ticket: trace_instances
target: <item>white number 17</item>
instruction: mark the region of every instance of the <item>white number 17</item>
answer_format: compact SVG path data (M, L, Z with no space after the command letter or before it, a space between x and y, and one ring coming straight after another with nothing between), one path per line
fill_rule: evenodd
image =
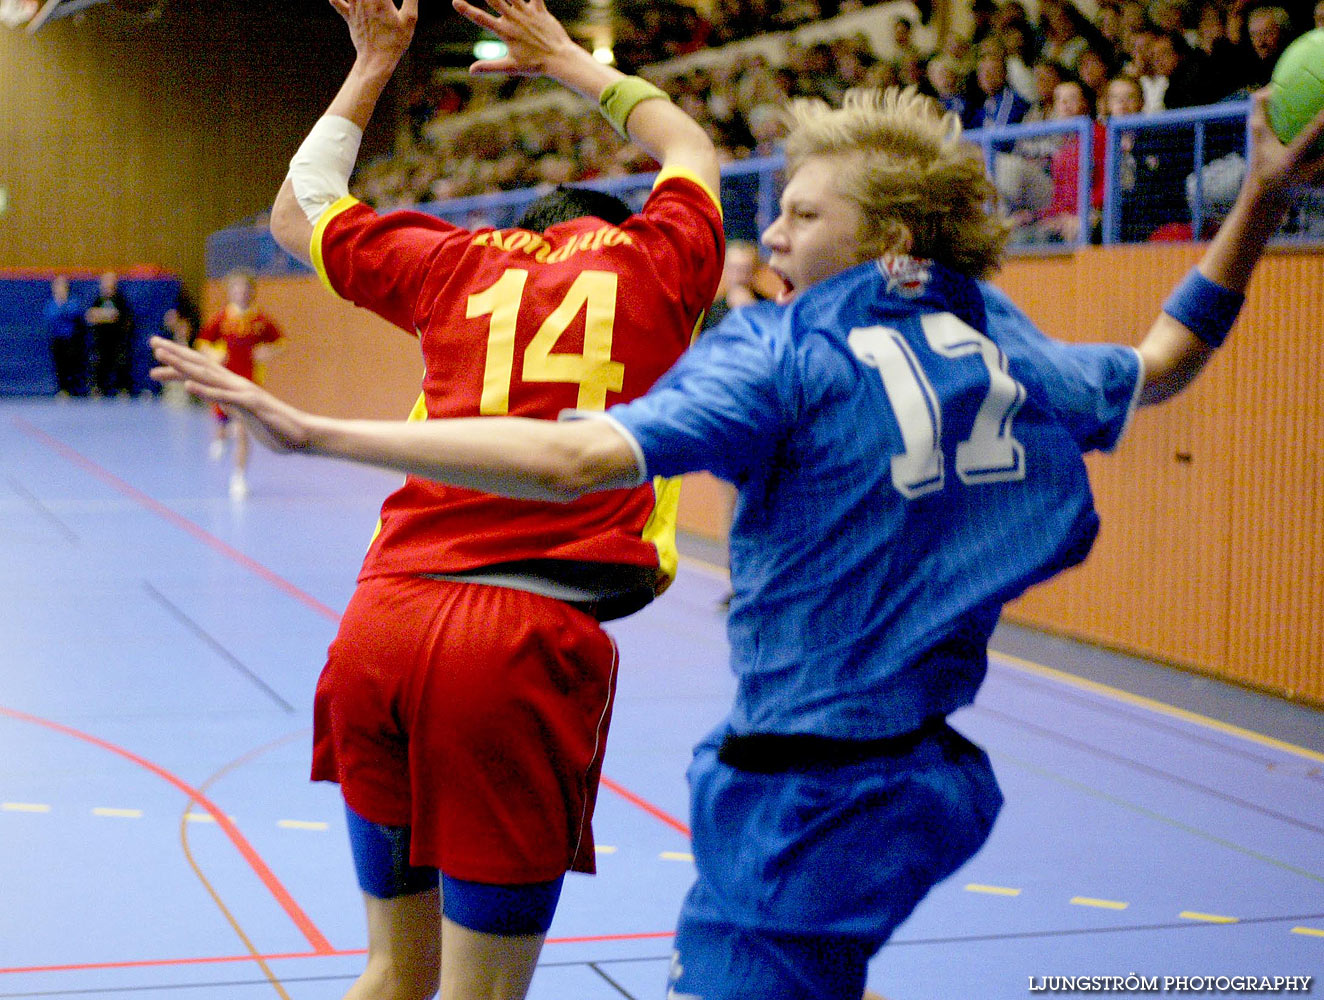
M938 397L915 352L899 331L882 325L852 329L847 339L857 358L878 371L903 438L904 451L891 459L891 477L895 488L910 500L943 489L946 465L941 447L942 417ZM921 326L929 347L937 354L953 359L977 354L989 374L989 388L977 413L969 437L958 444L955 456L955 470L962 483L973 484L1021 480L1025 477L1024 448L1012 433L1012 422L1025 398L1025 388L1008 373L1006 357L993 341L950 313L921 315Z

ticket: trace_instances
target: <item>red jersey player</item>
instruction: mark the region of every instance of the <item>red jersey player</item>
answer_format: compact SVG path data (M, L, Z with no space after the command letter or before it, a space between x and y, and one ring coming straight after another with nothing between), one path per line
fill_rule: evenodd
M231 371L262 384L265 364L281 347L284 339L281 330L271 318L252 306L256 290L254 273L245 269L237 269L226 277L227 304L200 329L194 342L206 353L212 353ZM215 432L210 451L213 460L221 458L227 433L235 438L234 465L229 487L232 498L243 499L248 493L246 474L248 455L248 434L242 422L235 422L232 427L224 410L214 406Z
M562 504L509 500L411 477L390 497L316 691L313 777L340 782L369 926L369 964L347 997L479 997L524 997L567 870L593 871L595 850L590 826L614 690L617 650L599 623L645 605L674 573L674 488L659 483ZM329 289L418 336L427 367L417 416L428 418L511 414L552 419L567 408L595 410L641 395L680 355L693 337L719 280L723 250L716 153L705 133L653 86L600 64L573 42L540 0L490 0L494 15L455 0L456 10L506 41L508 56L475 64L474 71L545 75L598 102L608 120L662 163L652 194L639 214L600 193L560 188L511 229L467 231L418 212L378 213L347 195L363 127L412 35L418 0L330 0L348 23L358 56L343 87L297 153L272 212L272 232L283 247L313 264Z

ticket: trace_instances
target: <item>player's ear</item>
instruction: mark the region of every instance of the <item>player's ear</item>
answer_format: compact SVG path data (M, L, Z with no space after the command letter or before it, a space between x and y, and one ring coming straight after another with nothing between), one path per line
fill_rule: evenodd
M909 254L914 246L914 236L909 226L897 219L886 219L878 223L871 238L861 240L864 259L870 259L887 255L900 255Z

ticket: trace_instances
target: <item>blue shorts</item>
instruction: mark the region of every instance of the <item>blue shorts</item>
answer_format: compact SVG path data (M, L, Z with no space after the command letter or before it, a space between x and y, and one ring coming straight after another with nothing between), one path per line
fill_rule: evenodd
M453 878L439 873L436 868L410 865L409 860L410 827L390 826L367 821L346 804L350 843L359 885L366 894L379 899L390 899L424 892L441 886L443 913L451 921L467 928L485 933L508 936L545 933L550 925L558 902L564 875L546 882L514 885L494 885Z
M410 828L406 826L391 826L370 822L345 804L351 850L359 884L364 893L379 899L389 899L418 893L439 887L439 874L437 868L410 865Z
M676 994L714 1000L759 997L763 1000L857 1000L863 991L868 961L929 891L968 860L986 841L1003 799L985 752L944 725L903 757L761 774L733 768L718 761L716 738L699 746L689 772L697 879L680 912L671 985Z

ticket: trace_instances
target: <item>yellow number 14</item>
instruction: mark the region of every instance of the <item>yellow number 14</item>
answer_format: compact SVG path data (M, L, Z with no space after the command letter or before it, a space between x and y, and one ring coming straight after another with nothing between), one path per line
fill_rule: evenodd
M545 319L523 353L521 381L532 382L565 382L579 385L576 407L588 410L605 410L607 392L622 390L625 365L611 359L618 276L611 272L587 270L579 274L560 302ZM507 414L512 380L517 321L528 270L508 268L497 282L484 291L468 296L466 318L490 315L480 412L485 415ZM579 354L553 352L557 342L583 308L585 312L583 351Z

